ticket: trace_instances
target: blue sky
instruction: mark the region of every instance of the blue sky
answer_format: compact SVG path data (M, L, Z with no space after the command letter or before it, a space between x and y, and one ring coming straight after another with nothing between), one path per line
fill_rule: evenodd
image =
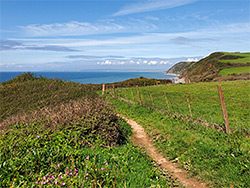
M215 51L250 52L250 2L246 0L123 0L101 0L97 1L77 0L68 1L64 0L26 0L0 0L0 7L0 71L117 71L162 71L166 70L178 61L186 61L197 60Z

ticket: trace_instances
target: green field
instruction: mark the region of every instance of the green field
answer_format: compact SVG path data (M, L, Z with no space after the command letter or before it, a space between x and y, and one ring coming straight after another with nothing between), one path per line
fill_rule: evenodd
M144 127L148 135L152 137L155 145L164 155L187 171L190 175L207 183L212 187L250 187L250 183L249 179L250 175L250 138L239 132L235 132L231 134L226 134L215 129L210 128L174 117L174 116L163 113L144 106L140 106L137 104L130 104L126 102L110 98L110 100L114 105L117 112L125 116L134 120Z
M190 117L189 109L187 103L186 92L188 93L193 118L197 120L199 119L204 120L211 123L216 123L224 127L224 123L218 91L217 85L222 85L227 110L229 118L229 123L232 130L239 130L243 128L250 131L250 114L249 116L250 108L250 81L231 81L229 82L208 82L204 83L184 84L171 85L154 87L140 87L140 91L143 103L147 106L152 107L149 91L151 92L153 98L154 108L168 111L163 91L165 91L167 98L169 102L170 110L170 114L182 114ZM135 87L132 88L122 89L117 89L117 96L120 95L120 96L129 100L134 101L139 105L139 101L136 89Z
M97 95L95 89L90 86L57 80L42 78L37 78L33 75L28 73L0 85L1 107L0 138L0 187L107 187L171 187L178 186L178 183L165 173L160 172L149 156L144 151L133 145L129 138L132 133L130 126L125 122L117 117L113 107Z
M250 73L250 66L243 66L245 67L240 67L230 68L224 69L219 72L221 74L224 76L229 75L235 73L240 74L246 72Z
M232 59L224 60L220 60L220 62L227 63L250 63L250 53L232 53L224 52L225 55L240 56L244 58Z

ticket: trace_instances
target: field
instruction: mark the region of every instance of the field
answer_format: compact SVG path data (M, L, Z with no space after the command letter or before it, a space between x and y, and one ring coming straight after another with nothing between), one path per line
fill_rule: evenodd
M232 53L224 52L225 55L234 56L239 56L243 58L233 59L228 59L220 60L220 62L227 63L250 63L250 53Z
M224 69L219 72L221 74L224 76L235 73L240 74L244 72L246 72L250 73L250 66L243 66L245 67L240 67L230 68Z
M212 187L250 187L250 183L249 179L250 173L250 141L249 137L239 131L235 131L231 134L227 134L216 129L210 128L197 123L193 123L184 119L180 119L173 115L164 113L147 106L141 106L138 104L133 104L113 98L109 97L117 112L140 123L145 129L148 135L152 137L155 145L158 149L160 151L173 162L179 164L181 167L189 172L190 176L194 176L199 179L205 182ZM174 102L181 101L179 93L189 88L188 92L193 94L192 91L196 88L196 92L201 92L198 84L193 87L189 85L167 86L167 91L172 94L172 98L169 99ZM205 84L204 88L202 92L209 91L203 99L205 103L205 109L201 113L205 113L211 110L215 110L208 115L203 117L213 116L211 120L216 120L216 109L207 104L205 100L215 97ZM242 122L238 125L236 122L233 128L248 127L249 125L245 125L246 119L241 119L235 114L236 121ZM146 91L150 90L152 93L165 88L166 87L152 87L142 88ZM122 91L126 94L129 99L130 88L129 89ZM221 83L226 89L227 83ZM238 102L247 98L238 98ZM237 85L245 84L244 82L238 83L237 81ZM244 107L240 110L245 111ZM245 118L250 117L246 114ZM159 106L160 106L160 103L155 103ZM174 97L178 98L174 101ZM187 104L183 104L183 108ZM144 97L144 102L146 102Z
M224 122L221 107L217 86L218 85L222 85L226 106L227 112L228 112L230 128L234 131L244 129L250 131L250 118L249 114L250 108L250 94L249 89L250 81L234 81L230 82L209 82L203 83L171 85L154 87L141 87L139 88L142 99L143 104L147 106L152 108L154 104L155 109L163 110L171 114L181 114L190 117L190 112L188 107L186 93L188 94L193 119L197 120L201 119L207 122L219 124L220 126L224 127ZM116 95L129 100L139 104L139 101L136 88L135 87L131 88L121 88L116 89ZM170 111L168 109L163 91L165 91L169 105ZM153 100L153 105L149 92L150 90Z
M1 103L0 142L0 187L117 187L169 187L178 186L178 183L170 178L166 173L160 172L149 156L144 151L133 145L129 138L132 133L131 128L122 120L117 117L113 107L97 95L95 89L90 86L57 80L42 78L37 78L33 74L27 73L0 85Z

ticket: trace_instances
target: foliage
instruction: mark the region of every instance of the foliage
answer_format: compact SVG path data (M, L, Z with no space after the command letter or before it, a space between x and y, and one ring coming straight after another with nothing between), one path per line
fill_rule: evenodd
M244 67L239 67L224 69L222 69L219 73L225 76L231 74L236 74L234 73L239 74L246 72L250 73L250 66L242 66Z
M191 117L190 116L189 110L187 102L186 93L188 94L191 108L192 115L195 120L204 120L211 123L216 123L220 125L220 126L224 126L224 122L221 107L217 86L218 84L222 85L226 106L227 112L228 112L230 128L233 130L238 130L245 129L250 132L250 118L249 114L250 106L250 98L249 87L250 81L231 81L229 82L210 82L204 83L182 84L171 85L154 87L140 87L140 92L142 99L144 105L152 107L151 99L149 94L149 90L153 98L154 107L161 110L168 111L168 110L163 91L165 91L169 103L170 109L170 114L180 114ZM120 89L116 91L116 95L127 99L135 102L139 105L139 101L136 88L129 88L127 89Z
M60 103L70 101L68 100L76 99L81 97L90 98L97 96L95 88L91 86L70 82L65 82L61 80L55 79L49 79L41 77L37 78L31 73L26 73L6 82L1 83L0 88L0 121L6 118L15 114L19 114L30 113L35 110L38 110L46 106L51 105L56 105Z
M169 79L150 79L142 77L138 78L134 78L130 79L120 82L115 82L111 84L112 83L105 84L107 88L108 87L114 87L112 86L119 87L126 87L139 86L149 86L163 84L172 84L172 81ZM102 89L102 84L97 84L95 85L98 89Z
M250 173L250 143L250 139L237 131L229 135L201 125L178 119L174 116L164 114L151 108L142 107L136 104L131 104L115 99L110 99L115 106L117 112L135 120L143 126L148 134L152 137L157 148L164 153L167 157L180 165L192 175L206 182L210 185L216 187L250 187L250 183L249 179Z
M178 186L178 184L168 176L160 173L156 166L154 166L151 158L141 150L133 145L128 139L132 132L130 126L122 120L118 119L112 107L96 95L94 87L85 85L44 78L37 78L32 74L28 73L1 85L1 109L4 118L0 125L0 187L169 187Z
M152 168L152 160L144 153L128 142L118 147L102 147L93 144L99 141L87 140L92 143L92 147L84 147L83 143L79 135L82 131L77 129L75 124L75 130L63 128L57 131L47 130L43 132L39 132L39 128L43 125L35 124L27 126L22 124L18 124L0 136L0 147L1 151L0 156L0 187L41 187L42 185L50 187L59 187L63 186L68 187L95 187L99 186L104 187L149 187L153 185L163 187L167 187L176 183L168 177L163 177L154 166Z

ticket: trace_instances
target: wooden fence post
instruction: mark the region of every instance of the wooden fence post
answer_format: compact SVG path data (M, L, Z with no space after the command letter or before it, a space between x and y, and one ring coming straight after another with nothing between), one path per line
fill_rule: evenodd
M102 95L106 94L105 93L105 84L102 84Z
M150 96L153 109L155 109L154 105L153 98L151 94L151 91L149 91L149 94Z
M170 113L170 109L168 101L166 94L165 90L164 92L163 90L165 98L168 109L168 113Z
M186 91L186 96L189 110L192 122L193 120L191 109L189 99L189 97Z
M220 85L218 85L218 89L221 105L221 106L223 114L224 122L225 122L226 132L227 134L231 133L231 131L229 125L228 116L225 103L224 98L223 92L222 90L222 86Z
M137 90L138 96L140 103L141 106L143 106L143 103L142 102L140 93L138 85L136 86Z
M115 87L114 83L113 86L113 97L116 98Z

